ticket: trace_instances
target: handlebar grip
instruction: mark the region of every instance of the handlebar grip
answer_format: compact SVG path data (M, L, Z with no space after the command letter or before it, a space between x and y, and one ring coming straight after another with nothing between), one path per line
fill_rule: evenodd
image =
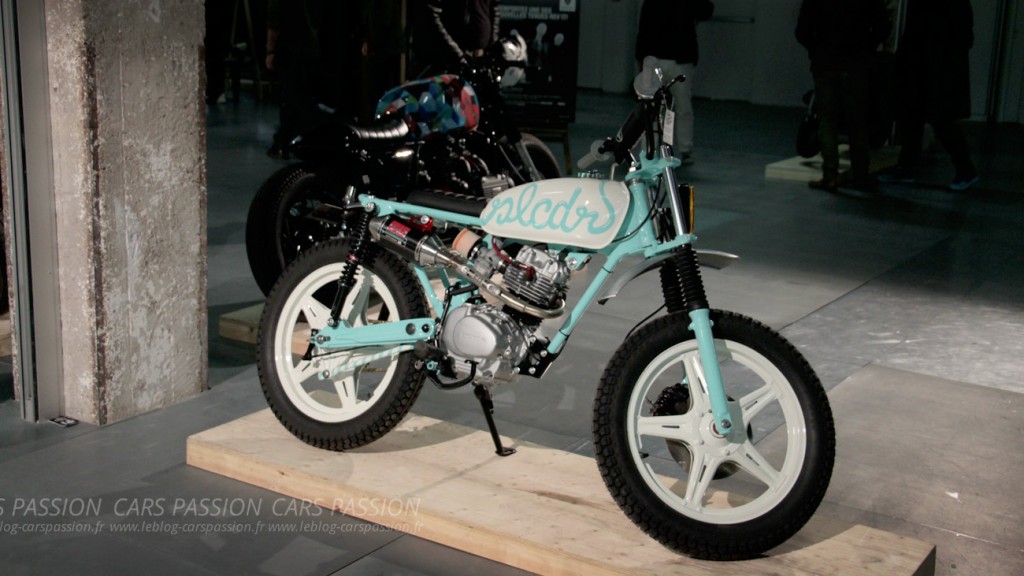
M638 97L642 99L652 99L662 84L662 79L657 67L657 59L651 55L644 58L641 72L634 78L633 87Z

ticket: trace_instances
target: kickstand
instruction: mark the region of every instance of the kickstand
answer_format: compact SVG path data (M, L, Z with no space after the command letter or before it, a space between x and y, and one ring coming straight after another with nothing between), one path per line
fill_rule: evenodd
M474 383L474 394L479 401L482 408L493 440L496 450L496 454L500 456L510 456L516 452L515 448L504 447L498 434L493 417L493 404L489 390L484 386L480 384Z

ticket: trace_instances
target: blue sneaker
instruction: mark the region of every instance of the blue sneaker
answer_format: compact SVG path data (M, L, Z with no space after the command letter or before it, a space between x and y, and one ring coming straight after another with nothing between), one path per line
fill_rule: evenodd
M877 181L885 183L912 183L916 182L916 178L911 170L899 165L897 165L881 172L877 176Z
M976 173L969 174L957 174L947 187L953 191L963 191L968 189L975 185L980 179Z

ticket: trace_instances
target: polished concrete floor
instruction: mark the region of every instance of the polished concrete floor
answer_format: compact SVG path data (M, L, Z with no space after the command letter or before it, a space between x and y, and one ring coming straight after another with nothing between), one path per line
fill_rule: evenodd
M1018 491L1024 472L1024 228L1024 130L1019 126L968 126L982 181L966 194L945 191L953 170L940 150L928 158L918 185L885 185L877 193L813 191L800 181L765 179L765 165L794 155L793 139L802 110L698 100L696 162L680 173L697 187L699 247L734 252L742 259L726 270L704 272L712 306L746 313L775 327L800 348L830 391L838 431L838 455L833 482L819 513L936 543L938 574L1024 574L1024 500ZM102 428L82 424L72 428L20 422L10 394L0 389L0 569L5 574L173 574L388 575L517 574L517 570L329 512L305 509L277 495L184 465L186 436L263 408L251 347L221 339L216 330L219 315L259 302L261 295L249 274L244 245L245 209L260 181L283 164L263 155L275 125L275 108L244 100L208 111L210 391L168 408ZM508 437L590 455L590 401L605 361L634 323L657 307L646 294L656 290L652 278L642 278L608 306L596 307L584 318L563 357L543 381L524 381L499 390L495 400L499 429ZM585 92L580 95L576 125L571 126L572 151L579 156L593 139L612 135L631 104L626 97ZM446 393L427 387L413 410L478 428L484 425L474 398L465 390Z

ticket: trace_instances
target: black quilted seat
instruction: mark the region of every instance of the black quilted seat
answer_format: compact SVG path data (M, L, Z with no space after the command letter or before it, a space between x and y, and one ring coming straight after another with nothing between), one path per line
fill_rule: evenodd
M438 190L416 190L409 193L406 202L426 207L474 217L479 216L486 204L486 200L480 197L470 196L453 192Z
M404 120L400 118L395 119L384 123L367 126L361 126L349 125L350 133L358 142L368 145L376 145L400 143L406 140L410 131L408 126Z

